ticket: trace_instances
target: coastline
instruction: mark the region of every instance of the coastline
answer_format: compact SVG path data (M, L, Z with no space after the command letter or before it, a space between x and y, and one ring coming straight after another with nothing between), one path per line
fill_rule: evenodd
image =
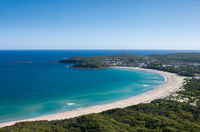
M97 113L108 110L116 108L122 108L141 103L147 103L159 98L163 98L176 91L182 86L185 77L180 76L173 73L170 73L162 71L147 69L132 67L112 67L115 68L123 68L135 70L143 70L149 72L154 72L159 74L165 77L167 80L164 84L159 87L145 93L125 99L117 101L112 103L99 105L88 107L82 109L78 109L70 111L59 113L41 116L32 118L8 122L0 123L0 127L3 127L13 125L18 122L30 121L49 120L49 121L53 120L57 120L71 118L79 116L93 113Z

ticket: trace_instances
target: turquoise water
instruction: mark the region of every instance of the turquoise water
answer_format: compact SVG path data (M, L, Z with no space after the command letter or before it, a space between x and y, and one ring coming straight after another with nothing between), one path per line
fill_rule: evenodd
M27 118L60 112L82 108L89 106L108 103L140 94L147 92L161 85L166 80L161 75L149 72L121 69L114 69L114 68L95 70L84 70L67 68L67 64L49 63L49 61L58 60L69 55L68 51L64 57L64 53L52 54L49 53L40 51L40 53L31 51L26 53L22 51L19 52L13 51L14 53L10 51L6 53L4 51L0 53L1 56L0 69L0 122L3 122ZM17 60L28 60L33 62L31 63L12 63ZM89 55L94 55L94 52Z

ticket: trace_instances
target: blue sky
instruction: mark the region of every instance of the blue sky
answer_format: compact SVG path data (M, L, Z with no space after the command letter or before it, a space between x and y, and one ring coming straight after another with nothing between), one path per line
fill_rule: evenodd
M200 0L0 0L0 49L200 49Z

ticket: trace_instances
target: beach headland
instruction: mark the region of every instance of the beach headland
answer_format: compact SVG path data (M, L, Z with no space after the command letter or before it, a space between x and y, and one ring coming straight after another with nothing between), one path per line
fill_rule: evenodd
M132 67L113 67L116 68L124 68L132 70L144 70L150 72L154 72L164 76L166 78L166 82L164 84L157 88L153 90L140 95L134 96L133 97L117 101L112 103L99 105L88 107L82 109L78 109L70 111L59 113L47 115L32 118L21 120L13 121L2 123L0 123L0 127L3 127L13 125L16 123L21 122L30 121L49 120L47 121L55 120L66 119L76 117L83 115L94 113L97 113L112 109L117 108L122 108L141 103L147 103L159 98L163 98L166 97L172 93L173 93L179 89L183 84L185 77L177 75L178 74L170 73L162 71L147 69Z

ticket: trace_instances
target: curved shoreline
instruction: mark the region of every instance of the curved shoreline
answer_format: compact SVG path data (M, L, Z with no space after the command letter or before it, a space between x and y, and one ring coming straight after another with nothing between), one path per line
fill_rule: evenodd
M75 117L79 116L93 113L97 113L112 109L117 108L122 108L141 103L147 103L159 98L163 98L176 91L183 85L184 79L185 77L180 76L173 73L170 73L162 71L147 69L131 67L115 67L118 68L123 68L135 70L143 70L149 72L155 72L167 78L166 82L159 87L145 93L135 96L125 99L117 101L112 103L99 105L87 107L82 109L79 109L53 114L41 116L27 119L12 121L8 122L0 123L0 128L3 127L13 125L19 122L30 121L49 120L47 121L55 120L66 119Z

